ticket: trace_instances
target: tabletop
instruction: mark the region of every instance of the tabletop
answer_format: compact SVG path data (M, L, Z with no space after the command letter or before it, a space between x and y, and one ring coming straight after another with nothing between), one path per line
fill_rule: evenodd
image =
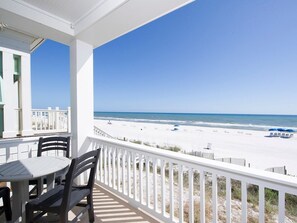
M42 157L37 157L19 160L14 161L10 162L0 165L0 181L9 181L11 182L16 181L27 180L37 178L57 172L69 166L70 162L70 158L62 157L40 156Z

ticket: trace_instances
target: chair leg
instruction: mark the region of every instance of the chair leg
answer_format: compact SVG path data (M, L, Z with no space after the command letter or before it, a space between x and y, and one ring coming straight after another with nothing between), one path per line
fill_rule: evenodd
M88 197L87 195L87 202L90 206L90 208L88 210L89 218L89 222L92 223L95 221L94 218L94 212L93 201L93 197L91 193Z
M63 214L65 215L60 215L60 218L59 223L68 223L68 214Z
M4 188L5 192L5 195L3 196L3 200L5 215L7 221L11 221L12 219L12 213L10 199L10 190L7 186L7 188Z
M33 210L31 210L28 206L27 204L25 210L26 208L26 223L31 223L34 216L33 215Z

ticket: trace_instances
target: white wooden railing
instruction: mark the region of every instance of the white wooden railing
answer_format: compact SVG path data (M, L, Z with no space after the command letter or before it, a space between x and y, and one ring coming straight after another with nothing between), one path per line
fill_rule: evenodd
M4 139L0 140L0 164L6 163L12 161L37 156L37 149L38 137L30 137L26 138L22 138Z
M23 138L2 139L0 141L0 165L11 161L23 159L37 156L37 149L39 137L25 137ZM63 155L63 152L59 152L54 154L52 152L48 152L52 155ZM68 136L70 135L66 133L64 134L58 134L61 136Z
M168 151L99 136L90 136L82 149L84 151L101 148L101 154L96 179L98 184L120 196L134 206L140 208L165 222L245 222L249 222L250 213L255 212L259 222L264 223L267 216L265 209L265 189L272 189L278 192L277 213L276 220L271 222L289 222L286 213L286 195L297 195L297 178L239 166ZM36 156L38 137L23 138L0 140L0 164L19 159ZM250 194L248 189L252 186L258 189L258 203L253 208L248 201ZM240 198L236 201L239 206L234 208L236 198L234 198L235 182L240 192ZM240 214L240 220L234 220L236 210L236 215Z
M96 126L94 126L94 135L97 136L101 136L109 138L114 138L112 136L100 129Z
M46 109L32 109L32 128L35 133L40 133L61 132L70 132L71 127L70 126L71 121L70 112L70 107L66 110L60 110L59 108L53 109L50 108Z
M239 166L163 150L102 137L89 137L90 143L93 149L101 148L101 152L98 175L97 176L97 183L122 197L137 208L141 208L159 219L166 222L194 222L198 212L199 218L195 221L206 222L237 222L232 215L235 211L233 207L235 200L232 190L237 189L241 192L240 199L237 199L237 204L239 201L240 222L249 222L249 214L252 208L248 201L249 193L248 189L252 186L258 189L258 205L256 208L258 221L264 223L267 216L265 212L265 189L272 189L278 192L278 210L276 214L277 219L276 222L285 222L286 216L286 207L285 198L287 194L297 195L297 178ZM224 186L225 193L221 193Z

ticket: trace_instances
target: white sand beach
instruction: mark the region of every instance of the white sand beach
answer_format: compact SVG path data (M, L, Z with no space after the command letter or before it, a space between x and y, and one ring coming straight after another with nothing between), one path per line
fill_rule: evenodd
M274 167L286 166L289 175L297 175L297 167L296 163L297 157L297 135L289 139L277 137L266 137L270 133L262 131L258 131L231 129L205 127L187 126L179 126L177 130L173 131L174 127L173 125L137 122L117 121L111 121L111 124L108 124L108 120L99 120L95 119L94 124L100 129L116 138L132 140L139 140L150 145L169 146L177 146L188 152L193 151L213 152L216 158L245 158L252 168L264 169ZM211 144L211 150L205 149L210 142Z

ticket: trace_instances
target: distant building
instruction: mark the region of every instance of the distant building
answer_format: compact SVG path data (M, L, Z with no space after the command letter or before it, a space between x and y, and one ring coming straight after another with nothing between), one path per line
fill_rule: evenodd
M5 138L15 137L19 135L23 136L33 135L31 124L31 52L39 46L43 41L43 39L11 29L4 24L0 22L0 137Z

